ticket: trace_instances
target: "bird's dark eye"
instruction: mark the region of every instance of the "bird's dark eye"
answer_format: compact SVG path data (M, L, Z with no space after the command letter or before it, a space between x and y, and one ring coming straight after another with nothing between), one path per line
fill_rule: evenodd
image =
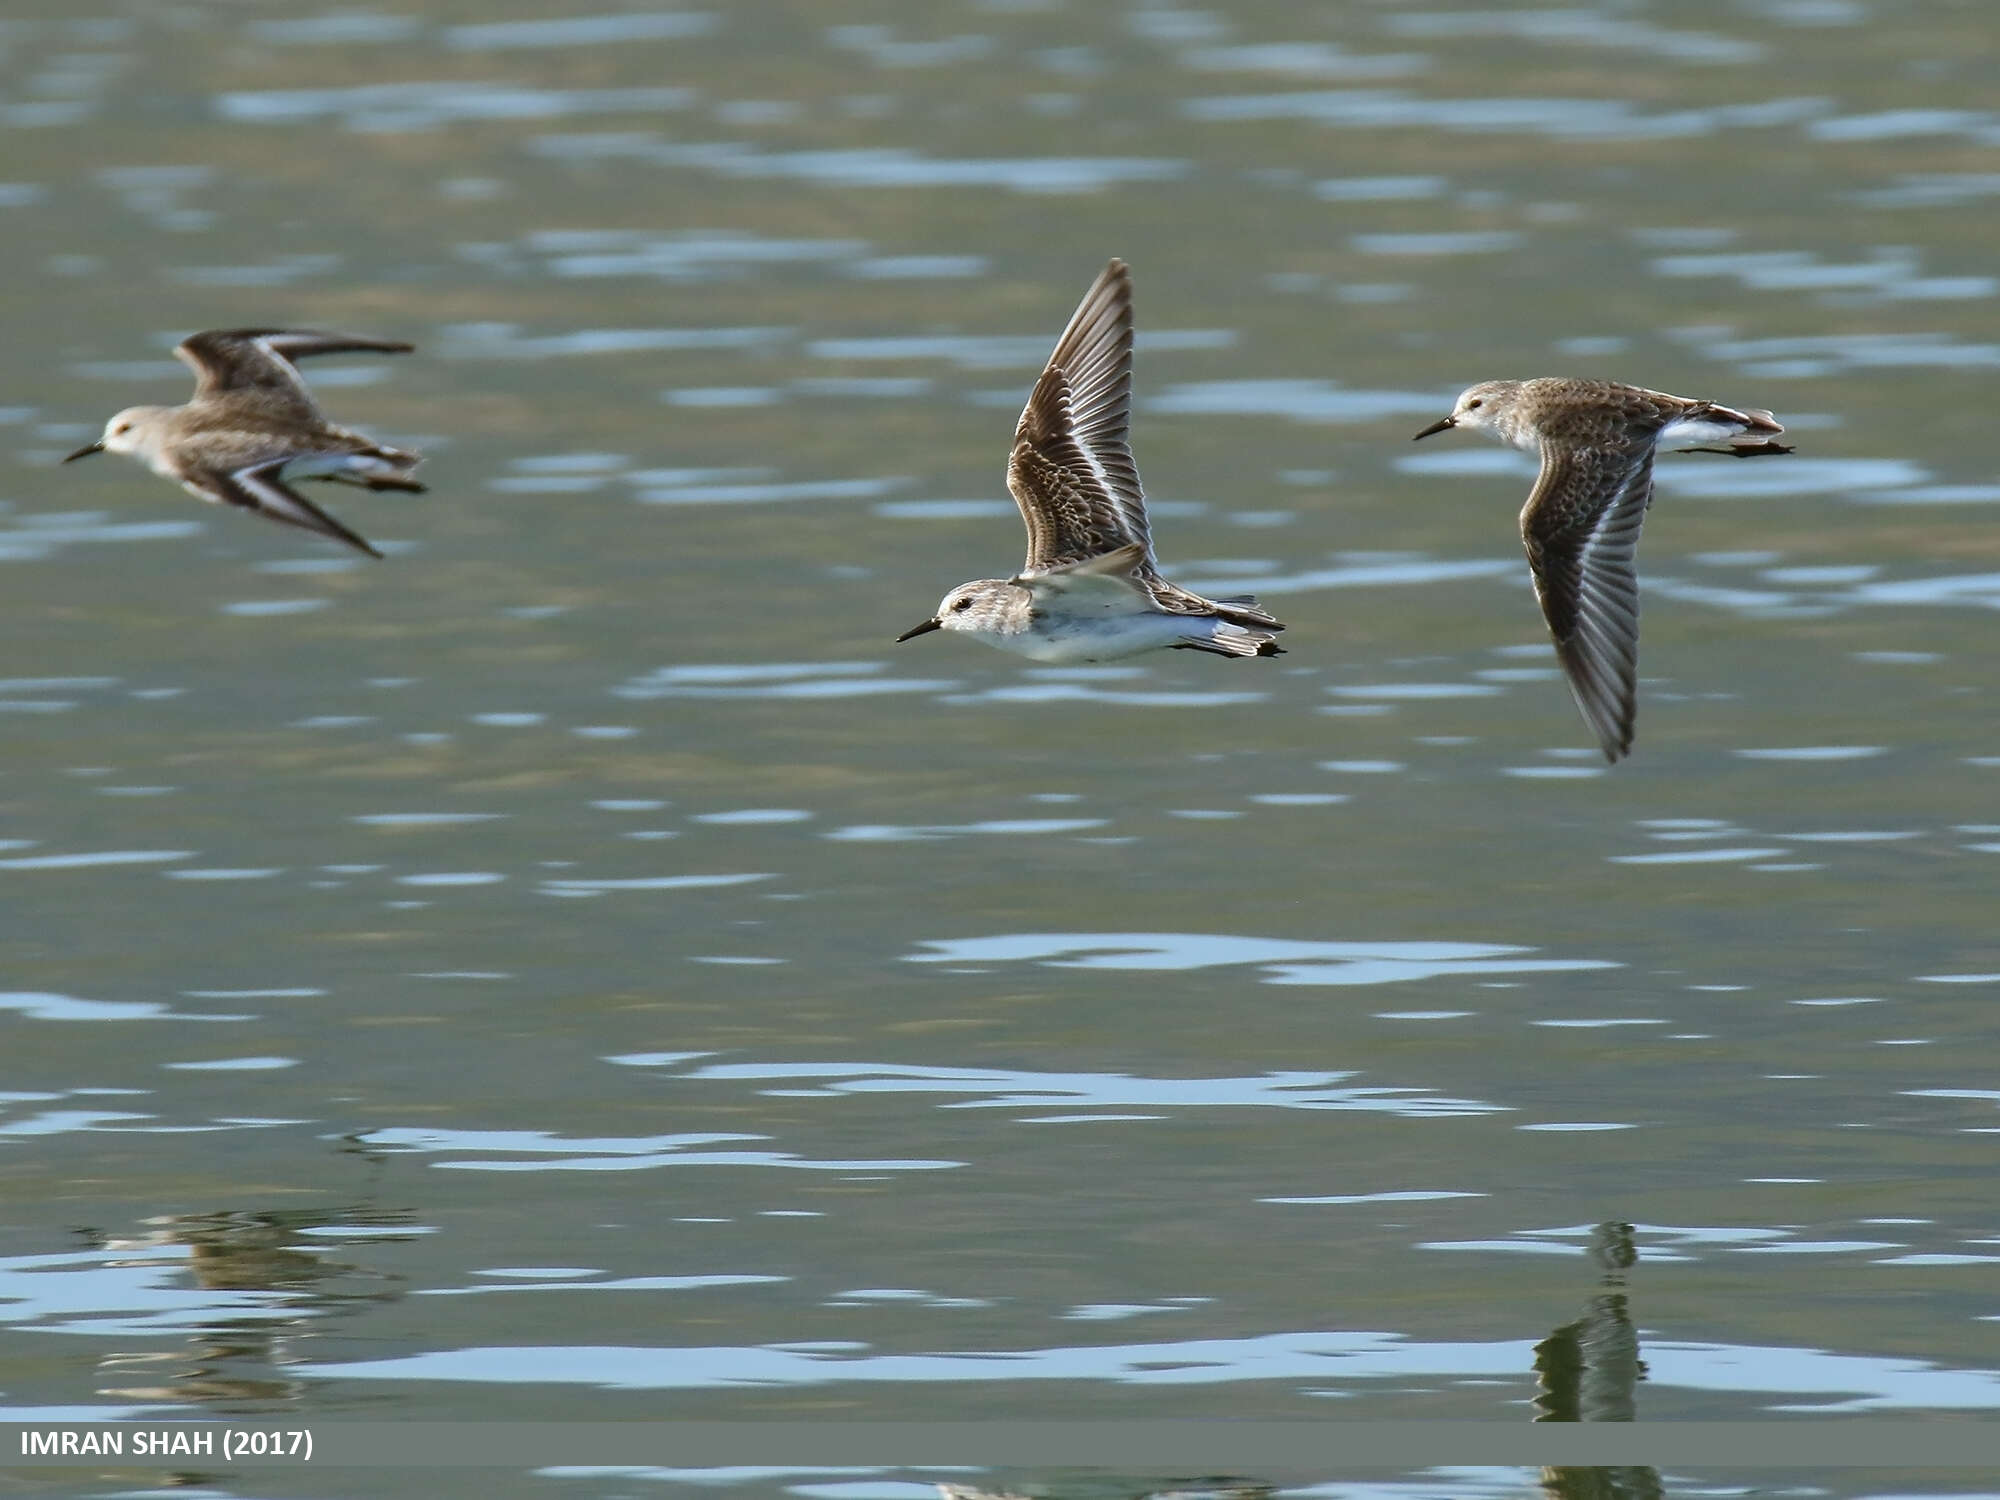
M1467 404L1469 409L1477 409L1481 407L1483 403L1483 399L1474 399Z
M952 605L953 612L958 612L963 611L969 608L971 601L968 599L961 599Z

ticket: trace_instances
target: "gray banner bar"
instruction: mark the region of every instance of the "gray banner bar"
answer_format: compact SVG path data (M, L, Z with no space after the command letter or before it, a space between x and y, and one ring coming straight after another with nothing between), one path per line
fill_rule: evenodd
M1733 1468L1980 1468L2000 1476L2000 1423L1963 1420L1910 1421L1814 1420L1780 1423L1550 1424L1460 1422L1334 1423L1201 1420L1162 1421L869 1423L755 1422L559 1423L309 1422L278 1418L235 1422L0 1423L0 1467L158 1462L165 1466L458 1467L529 1468L552 1465L660 1466L678 1469L732 1466L991 1467L1056 1466L1146 1471L1265 1473L1469 1465L1722 1466Z

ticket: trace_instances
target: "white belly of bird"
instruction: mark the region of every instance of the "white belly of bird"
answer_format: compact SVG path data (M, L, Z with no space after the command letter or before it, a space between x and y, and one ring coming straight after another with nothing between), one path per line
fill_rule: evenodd
M282 472L287 479L304 479L318 476L339 475L351 476L363 479L400 477L401 471L395 464L374 455L350 453L320 453L304 455L287 463Z
M1042 609L1023 633L986 635L990 643L1046 663L1079 663L1116 659L1153 649L1169 647L1187 639L1206 639L1217 622L1211 618L1172 615L1155 612L1109 613L1094 611L1070 612Z
M1744 424L1732 421L1682 419L1672 422L1662 429L1656 442L1656 447L1663 450L1672 449L1693 445L1722 442L1744 431Z

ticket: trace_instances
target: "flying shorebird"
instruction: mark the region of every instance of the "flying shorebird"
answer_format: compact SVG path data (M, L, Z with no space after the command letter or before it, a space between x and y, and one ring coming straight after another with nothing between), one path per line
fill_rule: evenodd
M186 339L173 352L197 374L193 399L179 407L141 406L122 410L108 421L101 439L65 457L65 463L99 452L127 453L204 501L235 506L339 540L371 556L382 556L364 539L293 490L287 480L320 479L383 491L425 492L425 486L409 478L421 455L387 446L327 421L292 362L313 355L354 351L407 353L411 344L306 330L255 329L203 332Z
M1141 483L1129 446L1133 328L1129 271L1113 258L1084 297L1036 384L1017 426L1006 482L1027 527L1029 542L1024 566L1012 579L982 579L960 585L945 596L936 614L897 638L900 642L940 629L963 633L1040 661L1065 663L1112 659L1155 648L1190 649L1241 657L1280 655L1273 634L1284 627L1247 596L1211 600L1169 583L1155 568Z
M1771 438L1784 430L1768 410L1742 410L1608 381L1542 378L1475 384L1460 395L1451 414L1414 435L1418 440L1455 427L1488 432L1498 441L1540 455L1540 473L1518 519L1537 594L1576 703L1609 761L1615 763L1631 749L1635 722L1638 601L1635 555L1643 519L1651 500L1653 455L1662 448L1749 457L1794 451Z

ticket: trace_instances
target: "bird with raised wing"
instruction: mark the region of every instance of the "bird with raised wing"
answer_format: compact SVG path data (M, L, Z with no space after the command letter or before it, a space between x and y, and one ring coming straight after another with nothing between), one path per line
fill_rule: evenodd
M1206 598L1164 580L1155 566L1143 493L1129 444L1133 334L1131 284L1127 266L1114 258L1085 295L1039 378L1017 425L1006 481L1029 532L1026 561L1015 577L967 582L947 593L935 614L898 638L900 642L937 630L956 631L1039 661L1062 663L1108 660L1155 648L1192 649L1235 658L1281 654L1274 633L1285 628L1250 597Z
M249 329L199 332L173 351L197 376L191 401L179 407L141 406L120 411L107 422L102 438L65 457L65 463L99 452L128 454L204 501L245 509L340 541L371 556L380 557L374 546L291 488L292 481L318 479L382 491L424 492L425 486L409 477L421 460L416 453L390 447L327 420L293 363L300 358L342 352L408 353L411 344L307 330Z
M1707 452L1746 458L1794 451L1772 439L1785 430L1768 410L1738 409L1609 381L1542 378L1474 384L1459 396L1451 414L1414 435L1417 440L1454 428L1486 432L1498 441L1539 455L1540 474L1518 518L1535 589L1575 701L1610 763L1630 752L1635 728L1638 625L1637 544L1652 494L1653 460L1659 450Z

